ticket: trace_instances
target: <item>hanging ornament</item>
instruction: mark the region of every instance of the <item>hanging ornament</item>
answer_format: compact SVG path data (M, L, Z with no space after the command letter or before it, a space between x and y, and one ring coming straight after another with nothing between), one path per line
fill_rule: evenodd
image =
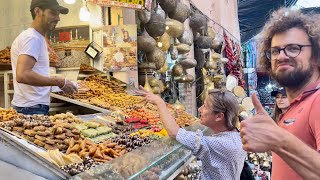
M145 24L149 22L151 18L151 11L145 10L140 10L142 11L138 11L138 17L142 24Z
M177 77L183 74L183 67L179 64L177 63L173 66L172 71L172 75L175 77Z
M178 52L177 48L173 45L172 44L169 50L170 54L172 60L176 60L178 57Z
M179 21L168 18L166 20L166 31L171 37L176 38L182 35L184 31L184 27L183 23L179 22Z
M165 19L160 15L154 12L151 14L151 18L148 23L145 24L145 28L151 37L156 38L161 36L165 33L166 29Z
M184 22L190 15L190 8L186 5L183 3L178 2L177 5L177 6L174 11L168 13L169 17L172 19L178 20L179 21L183 23L184 23Z
M163 52L164 51L160 51L162 50L158 48L155 48L153 51L146 54L147 58L148 61L153 62L154 62L156 66L156 70L158 70L162 67L163 67L164 64L166 60L166 58Z
M157 46L163 51L168 51L170 47L170 36L165 32L159 39L158 37L158 41Z
M146 73L145 78L145 82L144 89L149 92L152 92L152 89L148 81L148 77Z
M175 103L174 104L174 109L178 110L182 110L185 111L186 109L186 107L177 99Z
M182 43L188 44L190 47L193 43L193 34L191 30L185 29L183 33L180 37L178 37L179 42Z
M142 35L137 37L137 45L139 50L146 52L146 53L151 52L156 48L156 44L157 44L154 38L151 37L145 29L142 34Z

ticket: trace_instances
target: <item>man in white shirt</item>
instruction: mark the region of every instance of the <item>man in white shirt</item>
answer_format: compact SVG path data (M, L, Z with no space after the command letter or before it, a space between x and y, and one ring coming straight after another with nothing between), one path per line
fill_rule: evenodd
M31 3L30 9L33 20L31 27L20 34L14 41L11 47L11 63L13 72L14 88L14 96L12 102L13 108L17 110L19 113L28 114L47 114L49 110L50 98L50 86L58 86L66 93L74 93L77 89L73 83L68 80L61 78L49 76L49 59L45 36L47 32L54 30L59 20L60 22L59 14L67 14L69 10L59 5L56 0L32 0Z

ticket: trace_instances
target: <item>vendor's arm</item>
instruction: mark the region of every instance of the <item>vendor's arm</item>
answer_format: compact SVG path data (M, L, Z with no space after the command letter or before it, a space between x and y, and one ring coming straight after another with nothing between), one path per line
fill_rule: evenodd
M32 70L36 62L36 60L31 56L23 54L20 54L18 58L17 66L16 71L16 80L18 83L22 83L34 86L57 86L61 88L64 92L68 93L72 93L77 90L76 89L72 82L69 81L62 78L54 77L47 77L37 73Z
M241 122L241 134L243 145L244 150L252 152L263 152L272 151L278 155L294 170L304 179L318 179L320 176L320 154L315 150L311 148L291 133L280 127L270 118L267 112L266 112L256 96L256 94L253 94L252 98L256 111L256 115Z
M175 138L177 134L179 129L179 125L176 122L170 111L167 109L166 104L163 100L162 98L147 91L141 86L139 86L140 91L138 92L139 94L144 96L144 101L154 104L158 107L159 112L160 116L160 119L168 133L170 137Z

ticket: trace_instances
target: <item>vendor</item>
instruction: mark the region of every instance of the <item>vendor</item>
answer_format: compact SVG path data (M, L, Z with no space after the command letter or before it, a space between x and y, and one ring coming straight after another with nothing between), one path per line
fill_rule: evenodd
M69 10L67 8L60 6L56 0L32 0L31 3L30 9L33 20L31 27L21 33L14 41L11 47L11 62L13 74L14 92L12 103L13 108L17 110L17 112L24 114L48 114L50 102L50 94L51 86L58 86L66 93L72 93L77 90L76 86L68 80L61 78L49 76L49 62L48 49L46 44L45 35L50 31L54 30L58 22L60 21L59 14L67 14Z
M193 154L202 161L203 169L201 179L207 180L218 179L239 180L247 153L242 148L242 144L239 132L235 126L238 120L239 105L235 96L231 92L227 91L214 90L210 91L202 106L199 109L201 115L200 118L200 123L212 129L214 134L211 136L205 136L200 132L187 131L184 129L179 127L174 118L166 107L165 102L158 96L146 91L141 85L137 93L144 96L143 102L145 101L156 105L160 113L160 119L162 122L170 137L174 138L191 150Z
M289 107L290 104L286 94L286 92L284 88L280 88L282 89L272 91L271 94L272 97L275 97L275 106L272 118L277 122L278 122L279 118L280 115L286 112Z

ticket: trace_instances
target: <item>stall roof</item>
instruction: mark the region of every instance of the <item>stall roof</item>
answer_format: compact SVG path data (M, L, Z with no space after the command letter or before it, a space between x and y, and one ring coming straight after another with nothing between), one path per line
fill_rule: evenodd
M238 14L240 27L241 41L243 43L247 42L249 40L254 36L260 32L265 23L269 18L269 16L272 11L284 6L289 7L294 6L298 0L264 0L263 3L259 0L239 0L238 9Z

